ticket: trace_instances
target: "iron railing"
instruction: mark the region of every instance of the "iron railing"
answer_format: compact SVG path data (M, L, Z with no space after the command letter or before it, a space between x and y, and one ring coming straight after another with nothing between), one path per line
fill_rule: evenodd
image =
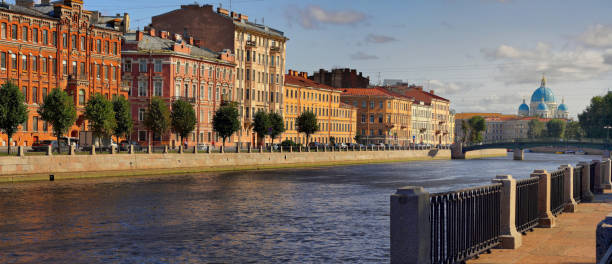
M431 230L431 263L453 263L465 261L485 251L489 251L500 243L500 208L501 184L490 185L450 192L434 194L430 195L431 210L430 214Z
M563 211L564 203L563 195L564 187L564 175L565 173L563 169L551 172L551 195L550 199L551 201L551 212L556 216Z
M517 231L524 234L526 231L531 230L538 225L538 202L539 180L538 176L526 179L517 180L516 188L515 223Z
M581 202L582 194L582 172L583 166L576 166L573 170L573 196L574 200L578 203Z
M595 193L595 177L596 163L594 162L592 163L590 163L590 181L589 186L591 193Z

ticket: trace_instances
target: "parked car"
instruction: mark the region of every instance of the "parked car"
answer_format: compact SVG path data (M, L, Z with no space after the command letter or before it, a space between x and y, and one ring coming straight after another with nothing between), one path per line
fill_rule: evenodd
M130 145L134 146L134 150L137 151L142 151L142 146L136 141L131 141L123 140L119 145L119 150L122 151L128 151Z
M51 145L52 149L57 149L58 145L57 141L55 140L45 140L34 143L32 146L32 151L37 152L46 152L48 148L49 145L50 147ZM63 149L64 148L67 146L63 141L61 145Z
M325 146L324 145L318 142L310 142L308 146L311 148L321 147Z
M340 143L339 145L338 143L339 148L344 149L348 148L348 145L344 143Z

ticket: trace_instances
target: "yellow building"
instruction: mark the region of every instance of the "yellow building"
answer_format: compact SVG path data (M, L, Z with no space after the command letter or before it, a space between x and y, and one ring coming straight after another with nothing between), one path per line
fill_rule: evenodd
M381 143L404 146L411 143L411 112L412 98L405 96L377 87L378 88L344 88L341 99L345 103L358 108L357 127L361 143L369 144L374 143Z
M357 109L349 105L341 103L340 98L342 91L313 81L307 78L307 73L289 70L289 74L285 75L283 110L283 114L285 121L286 132L282 136L282 140L291 140L297 143L306 144L306 135L302 133L297 133L296 121L297 117L302 113L306 111L312 111L317 117L320 130L316 133L310 136L310 141L329 144L333 136L336 143L352 143L356 134L356 129Z

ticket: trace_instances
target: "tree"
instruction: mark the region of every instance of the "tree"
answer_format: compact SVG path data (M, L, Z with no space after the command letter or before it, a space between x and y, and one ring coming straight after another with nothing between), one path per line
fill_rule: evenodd
M25 97L21 92L16 84L11 81L8 81L0 87L0 129L7 135L9 144L8 145L8 152L10 155L11 147L11 140L13 135L18 129L19 125L27 121L28 114L28 110L25 104Z
M133 122L131 114L130 104L128 100L122 96L115 98L112 102L115 115L116 126L113 133L116 137L118 143L119 142L119 138L124 136L127 137L131 133L133 126Z
M278 113L274 112L273 112L269 114L269 118L271 123L271 128L269 134L273 144L275 138L283 133L287 129L285 129L283 117Z
M463 134L462 140L460 140L464 143L468 143L467 142L469 138L470 129L469 124L465 119L462 119L461 122L461 130Z
M548 136L554 138L562 138L564 134L566 125L566 122L562 120L558 119L552 119L546 123L547 131Z
M335 137L331 136L330 135L329 140L331 146L335 146L336 145L336 141Z
M56 134L58 145L58 152L61 152L60 137L76 122L76 109L74 103L74 99L63 90L56 88L51 91L44 99L43 104L39 107L38 112L42 120L46 121L52 125L55 136Z
M219 109L215 113L213 120L213 129L218 135L222 137L224 147L225 145L226 138L230 137L233 134L241 129L241 125L239 119L239 113L237 108L234 103L223 103Z
M482 141L482 133L486 128L486 124L484 118L481 116L473 116L473 117L469 119L468 122L470 133L469 141L473 143L477 143Z
M153 97L151 101L145 114L144 123L147 128L152 131L154 135L162 135L167 132L170 127L170 113L167 105L165 101L158 97ZM151 142L151 137L149 137L149 142Z
M529 121L528 126L528 131L527 133L529 138L534 139L539 138L546 134L545 132L546 126L545 128L545 123L542 122L537 119L533 119Z
M356 134L354 138L355 142L358 143L361 141L362 137L362 135L360 134Z
M257 132L259 145L263 145L263 143L265 140L265 136L269 133L271 128L271 124L269 116L266 112L262 111L258 111L254 116L254 118L253 131Z
M612 93L608 92L605 96L596 96L591 99L591 104L585 109L583 113L579 114L578 117L580 124L582 128L585 132L587 137L592 138L606 138L607 132L604 126L612 125Z
M173 131L180 136L181 145L185 137L195 129L196 121L196 114L194 109L192 105L186 101L182 100L177 100L172 103L171 123Z
M88 100L85 107L85 111L84 116L89 121L89 125L92 132L99 142L102 137L105 137L113 134L115 130L116 126L115 113L113 109L113 104L102 95L100 94L96 94Z
M306 146L309 142L310 135L315 133L319 131L319 127L316 116L313 112L309 111L306 111L299 115L296 121L296 124L298 133L305 133L306 135Z
M579 122L573 121L569 121L566 125L564 136L565 139L574 139L578 140L582 139L585 135L585 131L582 128Z

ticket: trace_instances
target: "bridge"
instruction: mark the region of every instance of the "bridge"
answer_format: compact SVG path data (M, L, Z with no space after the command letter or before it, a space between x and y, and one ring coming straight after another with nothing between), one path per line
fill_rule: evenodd
M514 160L524 160L524 149L547 146L556 147L571 147L595 149L603 150L608 152L612 149L612 145L609 140L603 139L592 139L588 138L576 140L568 140L556 138L540 138L536 139L520 139L497 141L488 141L472 144L455 143L452 147L452 159L465 159L465 152L488 149L510 149L514 151Z

